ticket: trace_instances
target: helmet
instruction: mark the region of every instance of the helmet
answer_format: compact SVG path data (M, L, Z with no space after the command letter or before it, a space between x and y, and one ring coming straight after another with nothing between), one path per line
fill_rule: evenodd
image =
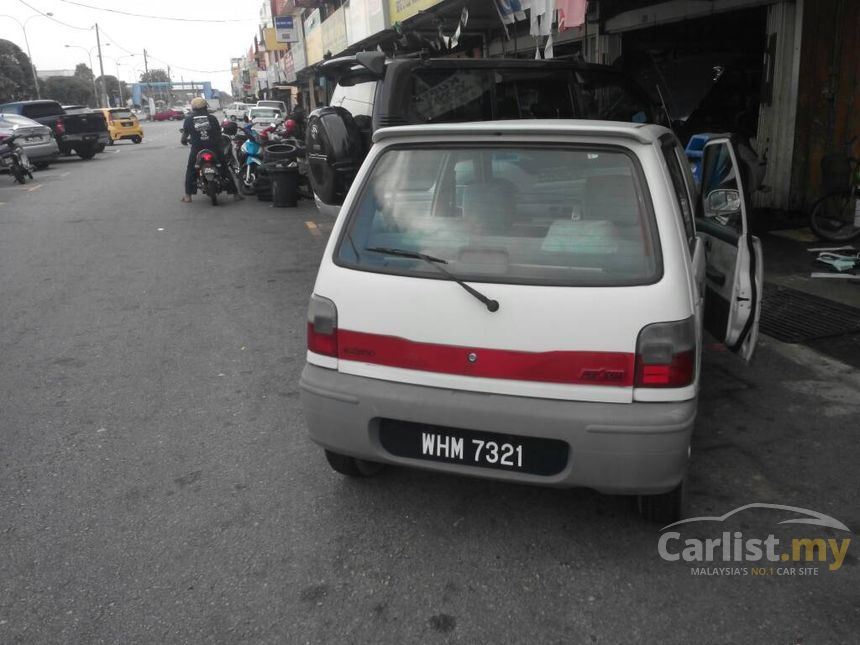
M205 99L201 97L195 97L191 102L191 108L194 110L200 110L207 109L208 105Z
M296 129L297 125L296 121L290 118L285 121L284 126L286 133L288 134L292 133Z
M232 136L236 134L238 130L237 122L227 119L222 124L222 131L226 134Z

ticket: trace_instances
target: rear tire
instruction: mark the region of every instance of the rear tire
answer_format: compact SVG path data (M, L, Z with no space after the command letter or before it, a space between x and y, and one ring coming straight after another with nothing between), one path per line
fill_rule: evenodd
M27 174L25 170L20 166L16 164L12 166L11 171L13 175L15 180L20 184L25 184Z
M341 474L350 477L371 477L383 470L385 465L380 463L358 459L327 450L325 450L325 455L328 462L332 469Z
M142 137L138 136L135 136L131 137L131 139L134 144L140 144L142 141Z
M637 497L637 504L640 515L644 520L664 525L674 523L681 519L683 502L683 482L667 493L652 495L641 495Z
M50 162L34 162L33 165L36 170L42 170L46 169L50 166Z
M115 142L112 138L108 141L107 145L109 146L113 146Z
M213 206L218 206L218 199L217 195L218 189L218 181L213 179L208 182L207 192L210 198L211 202Z
M831 193L818 200L813 206L810 217L810 228L822 239L835 242L845 242L860 237L860 228L854 225L854 218L855 200L860 198L857 191L848 192L843 190Z
M92 159L95 155L98 149L94 148L84 148L82 149L76 149L76 153L81 159L88 160Z

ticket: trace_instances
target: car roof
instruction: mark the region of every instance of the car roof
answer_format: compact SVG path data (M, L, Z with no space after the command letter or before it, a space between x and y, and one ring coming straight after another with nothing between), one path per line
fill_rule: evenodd
M582 135L612 138L623 138L645 144L652 143L671 131L659 125L621 122L573 119L530 119L518 120L400 126L379 129L373 135L373 143L396 139L422 137L459 138L465 135Z

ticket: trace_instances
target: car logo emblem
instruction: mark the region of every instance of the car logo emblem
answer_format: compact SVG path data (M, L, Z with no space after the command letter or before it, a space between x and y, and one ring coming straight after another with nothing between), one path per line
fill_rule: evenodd
M468 362L473 363L477 362L478 357L476 353L474 352L470 352L467 356L467 358Z

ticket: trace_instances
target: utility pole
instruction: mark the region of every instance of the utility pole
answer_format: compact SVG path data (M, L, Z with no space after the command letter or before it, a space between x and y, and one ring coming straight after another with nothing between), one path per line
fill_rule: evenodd
M148 75L148 64L147 51L144 47L143 53L144 59L144 66L146 75Z
M100 66L101 88L100 107L109 107L109 105L106 96L106 91L104 79L104 72L103 63L98 24L96 22L95 27L97 40L98 54Z

